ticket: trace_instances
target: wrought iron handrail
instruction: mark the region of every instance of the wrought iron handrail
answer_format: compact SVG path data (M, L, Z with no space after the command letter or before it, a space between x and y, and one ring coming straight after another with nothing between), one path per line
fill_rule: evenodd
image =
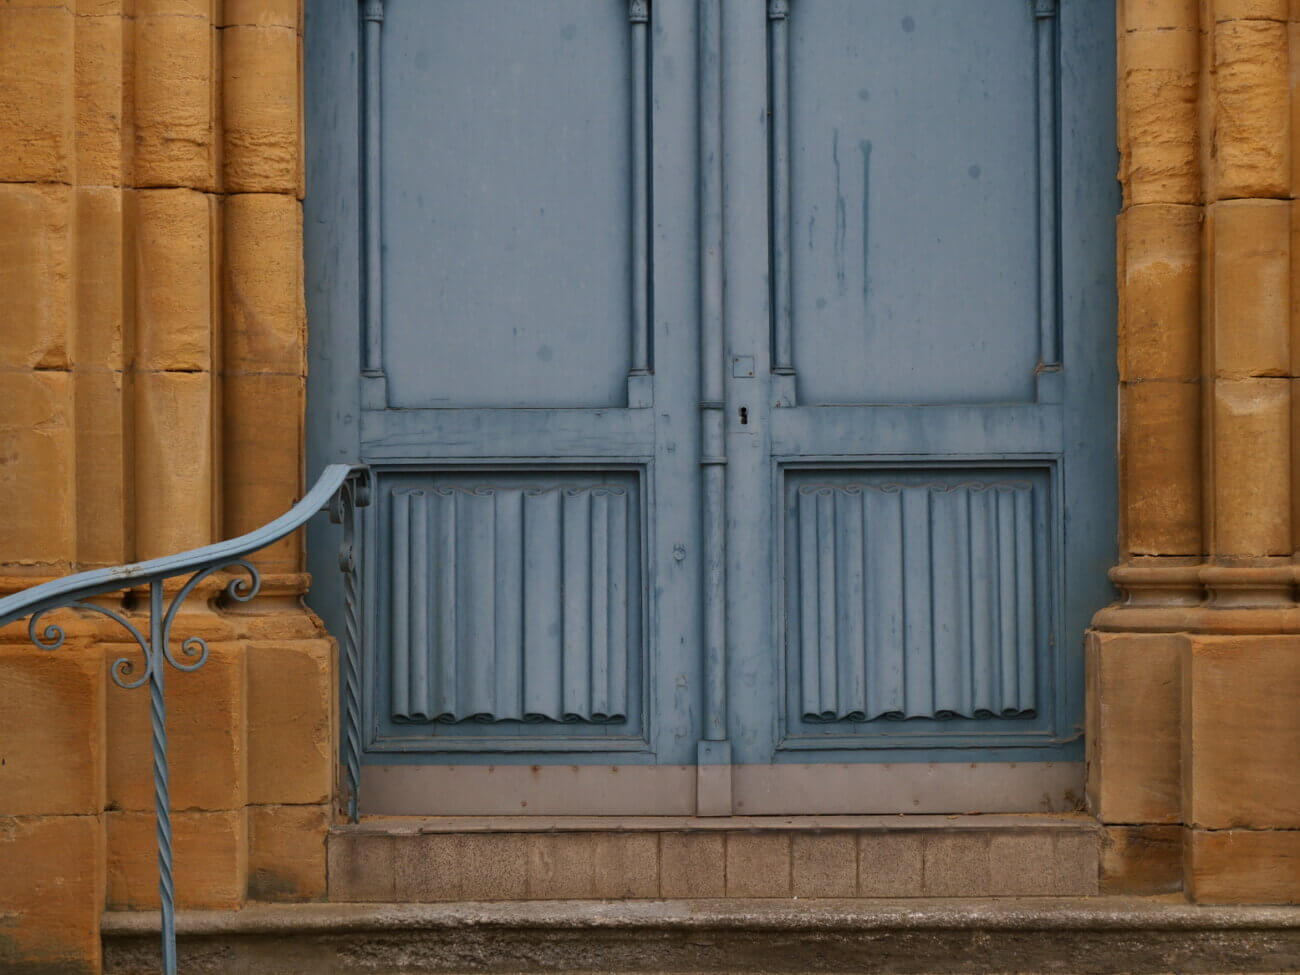
M145 666L137 676L135 661L126 656L115 660L109 672L116 685L128 689L150 684L151 724L157 829L163 967L167 975L176 975L175 917L164 686L165 663L182 672L195 672L207 661L208 647L203 637L191 636L181 640L178 657L171 646L171 631L179 607L203 579L222 569L238 567L249 577L237 576L224 586L228 596L242 603L251 600L260 589L260 572L245 557L290 534L323 509L344 529L338 560L344 580L346 626L343 636L344 750L350 819L356 821L360 763L359 719L360 703L358 578L355 555L356 509L369 503L369 469L363 465L328 465L309 492L284 515L245 535L182 553L115 567L92 570L49 581L0 599L0 627L30 614L28 634L34 646L50 652L62 647L66 633L56 622L40 626L41 617L57 608L83 609L108 617L126 629L140 649ZM141 586L149 586L149 635L145 635L123 612L85 600ZM163 581L191 573L168 604L164 605Z

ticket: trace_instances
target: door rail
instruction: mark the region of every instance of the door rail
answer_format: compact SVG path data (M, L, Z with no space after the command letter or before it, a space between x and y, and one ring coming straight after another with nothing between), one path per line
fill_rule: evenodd
M260 572L246 557L300 528L317 512L328 510L331 521L343 527L338 563L344 579L345 629L341 643L343 670L343 747L349 819L357 821L360 766L360 616L356 547L357 509L369 505L371 476L366 465L337 464L326 467L310 491L286 513L256 530L231 540L156 559L73 574L0 598L0 627L29 615L28 636L37 649L57 651L65 642L65 630L55 622L40 623L47 613L62 608L86 610L106 616L125 628L142 652L143 667L128 656L115 659L109 672L116 685L128 690L149 684L150 694L163 965L166 975L176 975L175 915L164 687L164 663L183 673L201 669L208 657L208 643L200 636L186 636L174 650L170 634L179 607L202 580L225 568L241 571L223 587L228 597L241 603L254 599L260 588ZM120 611L88 600L144 585L149 589L149 628L148 636ZM164 581L190 574L168 604L164 599Z

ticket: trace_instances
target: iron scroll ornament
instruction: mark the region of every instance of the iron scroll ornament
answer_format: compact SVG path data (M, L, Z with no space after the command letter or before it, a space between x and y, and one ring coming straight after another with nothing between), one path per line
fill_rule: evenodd
M144 658L140 673L131 657L120 657L111 664L110 675L118 686L129 690L149 684L161 920L162 962L165 975L176 975L175 903L166 734L165 673L168 665L184 674L199 670L208 659L208 645L201 636L186 636L174 652L170 635L179 608L203 580L226 568L239 571L224 587L225 596L237 602L249 602L260 591L260 572L246 557L293 532L323 509L344 529L339 565L344 575L347 626L342 643L346 694L344 713L349 816L356 821L359 774L359 594L355 561L356 509L368 505L370 474L366 465L328 465L309 492L285 514L260 528L237 538L159 559L79 573L44 583L0 599L0 627L30 615L27 630L31 642L42 651L54 652L64 645L67 634L57 622L40 623L49 612L66 607L103 615L125 628ZM122 612L89 600L147 585L149 597L148 635ZM189 574L170 602L165 601L164 581Z

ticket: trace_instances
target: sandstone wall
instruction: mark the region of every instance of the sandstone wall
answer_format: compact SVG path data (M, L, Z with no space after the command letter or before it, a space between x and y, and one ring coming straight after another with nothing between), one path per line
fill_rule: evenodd
M1118 221L1121 520L1121 564L1112 574L1124 601L1098 614L1088 647L1089 802L1110 831L1110 889L1151 891L1183 888L1199 902L1300 901L1300 608L1295 601L1300 524L1300 394L1295 390L1300 368L1300 212L1295 201L1300 180L1300 1L1271 0L1118 0L1119 130L1124 207Z
M0 6L0 512L0 594L72 571L172 553L251 530L288 508L301 493L305 341L302 265L301 11L297 0L13 0ZM176 625L176 636L201 635L211 644L211 659L200 672L167 674L178 897L182 907L231 907L248 899L312 899L325 894L324 837L333 777L333 645L302 606L302 539L295 535L258 554L265 593L248 612L216 606L216 586L196 592ZM123 691L107 680L107 663L134 652L127 633L99 616L66 616L69 642L55 654L35 650L20 625L0 631L0 964L43 963L62 973L98 969L100 910L157 904L147 689Z

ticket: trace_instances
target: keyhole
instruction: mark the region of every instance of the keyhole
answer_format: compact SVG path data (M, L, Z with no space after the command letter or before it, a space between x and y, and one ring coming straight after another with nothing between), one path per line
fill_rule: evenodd
M743 425L748 425L748 408L742 406L739 410L740 423Z

